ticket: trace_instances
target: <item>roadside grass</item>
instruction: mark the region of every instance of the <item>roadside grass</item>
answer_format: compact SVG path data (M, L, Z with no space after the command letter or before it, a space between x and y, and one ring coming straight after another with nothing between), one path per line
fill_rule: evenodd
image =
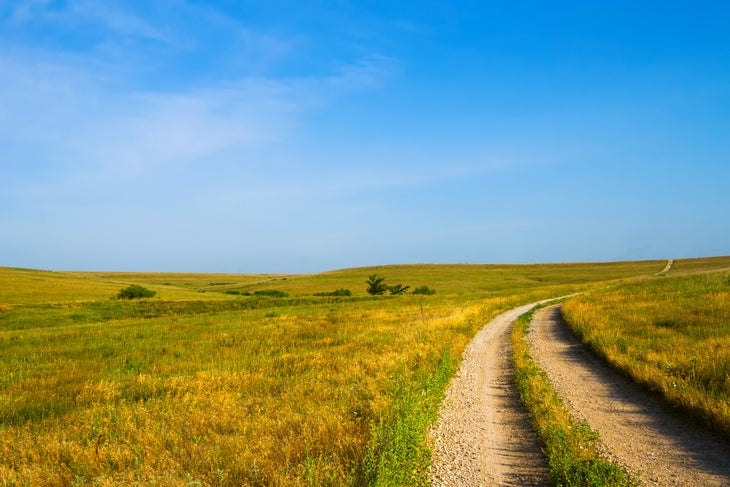
M119 320L2 332L3 365L0 374L0 484L65 485L72 483L183 485L193 480L206 485L272 485L359 484L371 425L388 423L390 405L409 387L418 387L416 376L428 377L442 343L466 342L471 329L462 325L465 314L477 311L472 304L460 310L435 310L438 316L425 315L420 323L412 305L383 310L383 302L353 303L349 306L307 306L257 309L241 312ZM414 321L414 325L402 331L403 321Z
M663 262L529 266L388 266L377 270L394 281L434 287L438 294L367 298L364 290L369 268L306 276L277 276L61 273L0 268L0 485L428 485L430 454L427 433L465 346L481 326L499 313L525 303L598 287L606 277L623 278L656 273ZM229 286L282 290L293 295L287 298L232 295L199 288ZM157 297L133 302L111 299L127 283L139 283L158 291ZM313 293L342 288L353 289L353 297L316 297Z
M531 357L527 338L527 334L534 311L521 315L514 324L512 334L512 357L515 370L515 382L520 392L521 399L529 411L533 425L537 431L541 440L543 452L548 462L551 480L557 486L575 487L628 486L639 486L641 481L633 477L623 468L601 456L597 448L599 435L584 422L580 423L572 419L569 410L552 386L548 378Z
M678 406L703 421L713 429L730 435L730 267L725 271L695 275L682 275L656 278L651 280L625 284L603 291L597 291L576 298L564 304L563 313L566 321L585 344L610 364L622 371L647 388L660 392L671 405Z
M446 349L433 372L413 375L401 367L392 380L393 404L378 421L373 423L364 463L364 473L361 485L382 486L406 485L413 486L431 486L429 475L431 452L426 439L426 432L431 424L436 420L443 393L451 376L458 367L458 362L454 360L449 349Z
M190 479L206 485L391 485L394 478L408 485L425 484L430 456L425 440L426 431L435 416L445 381L461 352L480 325L501 310L517 304L521 299L432 303L422 308L417 299L405 297L399 300L376 300L320 305L267 308L202 315L169 316L11 330L0 333L3 360L0 372L0 483L36 485L131 484L183 485Z

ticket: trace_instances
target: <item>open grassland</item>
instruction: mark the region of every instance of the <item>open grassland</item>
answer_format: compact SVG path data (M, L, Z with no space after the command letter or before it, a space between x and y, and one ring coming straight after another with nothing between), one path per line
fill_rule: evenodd
M602 264L574 264L522 266L396 266L357 269L306 276L170 274L71 273L0 268L0 485L426 485L430 455L426 433L464 348L479 328L496 314L520 304L602 286L604 280L650 276L663 268L664 261ZM365 279L374 272L387 277L389 282L436 288L435 296L369 297L365 292ZM114 300L117 290L129 283L143 284L158 292L155 298L137 301ZM273 288L290 293L289 298L231 295L226 290L253 291ZM352 298L316 297L313 293L352 288Z
M625 284L605 290L586 294L564 304L563 312L567 321L586 344L613 365L624 371L640 383L663 394L671 404L681 406L714 428L730 435L730 258L718 259L699 259L692 261L678 261L669 276ZM687 275L688 270L701 273L696 275ZM675 270L679 275L671 277Z
M730 269L730 257L726 256L721 257L702 258L692 259L686 259L676 260L669 275L673 275L709 272L716 272L723 269Z
M56 272L24 269L0 268L0 306L6 307L26 304L33 305L46 305L56 303L67 305L71 303L106 301L115 296L124 284L132 283L143 284L163 294L166 300L201 299L200 293L209 283L224 280L242 282L266 279L266 276L235 275L158 274L154 273L111 273ZM209 300L219 295L214 295L205 297Z

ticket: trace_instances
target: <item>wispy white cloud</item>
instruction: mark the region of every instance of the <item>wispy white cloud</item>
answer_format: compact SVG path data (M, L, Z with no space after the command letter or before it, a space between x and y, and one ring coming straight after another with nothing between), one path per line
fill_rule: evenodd
M19 0L10 11L11 12L10 19L15 22L25 22L35 17L40 13L45 12L48 7L52 2L52 0Z
M389 76L391 60L368 59L323 77L280 79L252 78L192 90L159 92L121 90L104 77L77 67L15 59L0 56L0 69L8 74L0 80L0 138L14 143L17 149L10 157L20 158L35 153L48 168L72 177L75 172L104 174L111 180L129 176L137 177L164 168L205 161L224 151L269 146L286 140L294 127L303 122L308 112L349 93L375 87Z
M102 70L125 81L133 81L135 77L145 77L150 84L194 85L197 80L203 83L223 79L234 80L252 76L266 76L268 71L297 48L296 33L270 32L260 26L246 24L240 19L227 15L213 5L192 3L182 0L133 5L115 0L23 0L4 10L0 3L0 23L5 29L0 35L4 45L0 50L20 52L32 56L44 55L49 58ZM29 33L34 37L33 42L28 42ZM180 75L179 66L187 67Z
M333 203L364 192L405 186L414 182L396 170L361 169L370 163L366 154L328 154L311 139L310 116L333 108L352 95L379 89L399 73L398 60L377 53L328 59L317 67L273 75L267 68L299 47L295 35L273 34L207 9L197 12L207 28L224 30L227 48L238 45L240 69L214 70L197 75L193 61L183 82L148 82L137 74L158 61L151 54L160 47L163 65L169 57L221 53L204 44L211 39L193 30L189 39L179 39L189 26L160 27L154 16L138 16L111 2L108 12L95 0L75 0L65 5L30 1L13 21L46 24L62 28L93 25L101 30L101 44L89 49L58 46L0 45L0 183L0 221L27 243L38 242L41 234L51 235L69 247L93 246L100 241L128 242L142 235L165 242L190 240L190 225L200 229L192 241L202 242L205 231L219 233L239 242L246 231L266 232L271 222L262 207L283 215L266 244L281 240L295 219L302 225ZM342 222L361 209L344 203L327 217ZM149 40L140 56L126 38ZM184 10L187 20L196 8L182 2L171 2ZM157 257L168 255L168 250L159 250Z
M285 77L260 74L268 64L290 52L296 41L248 26L214 8L178 0L164 5L175 12L169 25L160 22L158 7L150 6L145 16L122 3L93 0L71 0L67 2L24 0L14 6L11 22L47 25L69 30L98 26L99 47L88 52L61 44L53 49L0 48L0 120L1 138L16 148L4 157L28 161L71 178L75 172L105 174L114 181L122 174L139 176L164 167L173 167L198 162L222 152L282 143L310 112L356 92L377 89L398 71L396 60L376 54L337 64L328 72ZM137 73L153 61L150 53L139 55L136 46L127 46L124 39L131 37L168 43L181 51L211 48L194 44L212 40L205 31L219 32L235 49L243 68L212 79L210 71L196 81L195 71L189 71L187 83L139 83ZM203 26L202 30L189 28L194 21ZM152 64L165 64L164 56Z
M108 170L138 173L162 167L179 166L210 157L223 150L264 145L284 136L288 125L297 117L297 100L289 98L291 94L268 86L264 83L250 82L236 86L211 88L206 90L177 93L133 93L125 96L123 102L126 106L117 109L124 112L101 121L101 125L93 132L95 138L87 147L92 157Z
M281 32L273 33L261 28L255 28L239 19L226 14L211 4L186 2L181 0L174 4L181 18L188 19L187 22L193 22L198 26L206 26L196 35L187 37L183 48L191 50L212 50L225 55L226 63L248 73L261 73L294 52L301 42L298 38L299 34L289 32L285 34ZM205 33L214 33L209 37ZM184 28L184 21L180 27Z
M87 0L73 0L66 2L61 2L50 0L22 0L15 5L10 16L10 21L18 24L29 23L51 25L58 28L75 29L82 28L89 25L95 25L110 36L134 37L165 41L169 41L169 32L165 29L156 26L139 16L134 14L111 1Z
M398 72L399 68L397 61L395 59L381 55L371 55L352 64L343 65L336 68L335 73L325 78L326 87L337 92L348 94L355 91L368 90L380 87L388 79Z
M167 42L171 40L169 31L153 24L134 14L117 6L113 2L94 0L74 0L69 3L67 10L58 16L62 19L73 19L97 24L106 29L109 33L126 37L134 37L150 39Z

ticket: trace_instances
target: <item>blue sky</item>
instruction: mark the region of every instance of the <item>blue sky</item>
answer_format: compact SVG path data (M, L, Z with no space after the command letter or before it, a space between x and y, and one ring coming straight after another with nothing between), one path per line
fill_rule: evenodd
M268 2L227 1L0 0L0 265L62 270L188 271L213 272L312 272L366 265L405 263L516 263L675 258L730 254L730 3L714 1L570 1Z

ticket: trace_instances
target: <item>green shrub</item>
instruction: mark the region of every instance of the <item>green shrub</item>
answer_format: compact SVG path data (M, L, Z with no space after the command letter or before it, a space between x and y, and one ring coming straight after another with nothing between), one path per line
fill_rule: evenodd
M323 292L315 293L314 296L350 296L353 294L352 293L349 289L341 288L334 291L328 292Z
M405 286L402 284L398 284L391 286L385 284L385 277L379 276L376 274L371 274L366 282L368 284L367 291L369 295L383 295L386 291L393 295L401 295L406 293L406 291L410 289L410 286Z
M391 295L400 295L405 294L405 293L409 288L410 290L410 286L405 286L402 284L396 284L398 285L388 286L388 291L389 291Z
M118 299L127 299L150 298L156 295L156 292L136 284L132 284L127 287L120 290L117 296Z
M280 297L289 297L289 293L288 293L278 290L268 289L270 290L264 290L254 291L253 295L259 296Z
M431 295L435 294L437 292L433 289L429 288L429 287L424 285L414 289L412 293L412 294Z

